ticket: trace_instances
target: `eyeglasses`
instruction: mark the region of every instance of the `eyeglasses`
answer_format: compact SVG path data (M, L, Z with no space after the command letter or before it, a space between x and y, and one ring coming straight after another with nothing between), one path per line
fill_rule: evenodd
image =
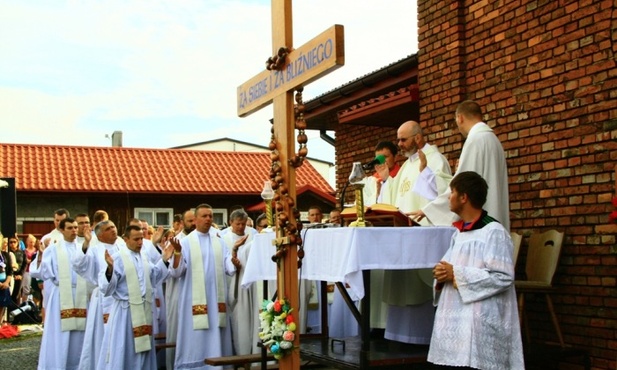
M404 142L410 139L410 137L406 137L408 138L397 138L397 142Z
M9 243L17 243L17 241L15 240L10 240Z

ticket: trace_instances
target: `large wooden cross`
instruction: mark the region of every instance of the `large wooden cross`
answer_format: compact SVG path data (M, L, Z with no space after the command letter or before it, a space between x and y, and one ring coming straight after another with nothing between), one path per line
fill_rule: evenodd
M274 136L282 169L281 173L289 197L296 201L295 170L288 160L294 157L295 149L294 132L295 124L293 91L344 65L344 42L343 27L336 24L298 49L293 49L292 14L292 0L272 0L272 55L276 55L280 47L285 47L290 50L283 68L278 70L265 70L237 88L237 112L240 117L244 117L273 102L274 118ZM280 298L287 298L296 312L299 306L297 256L297 245L293 244L288 245L284 260L278 264L279 273L277 276ZM292 354L284 357L279 363L281 369L300 369L299 350L294 350ZM283 212L288 215L291 223L295 226L294 212L287 202L283 201ZM294 347L299 347L299 335L295 336ZM282 236L279 229L276 236Z

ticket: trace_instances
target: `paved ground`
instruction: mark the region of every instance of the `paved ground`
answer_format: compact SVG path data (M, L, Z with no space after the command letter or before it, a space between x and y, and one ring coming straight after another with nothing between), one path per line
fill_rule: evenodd
M0 369L36 370L37 366L42 334L40 327L34 325L20 326L21 331L20 335L16 337L8 339L0 339ZM547 361L551 362L551 357L563 357L569 353L563 352L554 356L549 356L545 353L542 357L547 357L543 360L535 364L531 363L526 367L530 370L535 369L558 368L552 366L558 365L552 362L550 368ZM335 368L321 366L317 366L314 364L307 364L301 367L304 369L331 370ZM577 352L574 357L582 357ZM535 360L531 357L526 360ZM582 368L582 366L572 368Z
M0 339L0 351L2 354L0 357L0 369L10 369L33 370L37 368L39 351L41 342L42 332L35 326L23 326L19 328L22 330L19 336L7 339Z

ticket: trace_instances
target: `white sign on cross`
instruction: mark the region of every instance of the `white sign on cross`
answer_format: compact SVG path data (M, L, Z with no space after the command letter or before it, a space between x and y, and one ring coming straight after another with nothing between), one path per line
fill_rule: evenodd
M289 197L296 201L295 170L289 163L289 159L294 157L294 131L295 125L293 91L344 65L344 37L343 26L335 25L297 49L293 49L292 14L292 0L272 0L272 55L276 54L281 46L290 50L282 70L265 70L237 88L237 112L240 117L244 117L271 103L274 107L274 136L281 166L281 174ZM298 309L298 286L297 253L296 245L290 245L279 268L284 274L279 273L278 279L284 281L277 285L284 287L284 292L278 291L280 298L287 298L294 309ZM283 357L279 363L281 369L300 369L299 351L292 351L290 355ZM283 212L289 216L294 214L288 202L283 201ZM299 346L298 335L294 341L294 347ZM289 217L290 223L295 226L295 218Z

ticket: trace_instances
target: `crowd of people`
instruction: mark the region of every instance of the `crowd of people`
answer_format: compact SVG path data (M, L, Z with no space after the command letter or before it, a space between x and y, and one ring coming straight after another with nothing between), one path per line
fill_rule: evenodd
M0 293L6 293L11 303L1 307L15 307L33 294L44 315L44 329L39 358L39 369L112 369L133 367L143 369L173 369L205 367L203 358L239 354L258 353L258 314L263 294L257 284L249 289L239 288L243 271L240 267L246 264L253 236L269 227L265 214L259 216L254 223L243 209L236 209L230 214L228 227L224 228L214 224L212 208L206 203L174 216L173 227L155 229L145 220L131 219L120 234L115 224L104 210L96 211L91 218L82 212L72 217L67 208L54 211L54 229L39 239L29 234L20 249L18 236L5 238L0 261ZM311 222L321 222L323 216L320 207L312 207ZM156 351L156 344L165 344L163 350ZM337 217L335 209L332 221L337 222ZM208 300L214 308L208 311Z
M41 300L41 293L40 282L31 278L30 271L30 263L38 251L40 242L36 237L29 233L25 239L25 243L21 240L17 234L9 237L4 237L0 232L0 238L2 245L2 252L0 255L0 319L5 324L9 316L7 310L15 310L22 306L22 304L30 300L36 305Z
M28 234L21 248L18 236L5 238L0 258L0 311L11 303L19 304L34 294L44 309L44 332L39 359L39 369L158 369L205 369L204 358L258 353L259 310L264 297L259 283L245 289L240 284L255 236L269 226L265 214L253 221L241 207L230 214L228 227L223 230L214 224L213 208L206 203L174 216L172 228L151 227L146 220L131 219L121 233L105 211L97 211L91 219L83 212L72 218L65 208L54 213L55 229L40 239ZM422 226L447 225L457 228L448 251L433 269L388 272L372 279L372 290L382 294L370 309L378 314L370 319L372 328L383 329L385 339L429 347L428 361L445 368L524 369L514 283L513 248L509 233L509 212L507 170L503 148L492 130L483 122L480 106L471 100L458 105L455 114L457 127L466 139L454 176L447 160L437 147L426 141L420 124L414 121L404 122L397 131L397 146L387 140L378 144L374 152L386 158L365 181L365 203L386 203L397 207ZM309 224L324 223L321 207L311 206L307 211ZM340 209L334 208L326 221L332 226L343 224ZM156 345L164 343L167 350L156 351ZM401 165L396 161L397 155L406 157Z

